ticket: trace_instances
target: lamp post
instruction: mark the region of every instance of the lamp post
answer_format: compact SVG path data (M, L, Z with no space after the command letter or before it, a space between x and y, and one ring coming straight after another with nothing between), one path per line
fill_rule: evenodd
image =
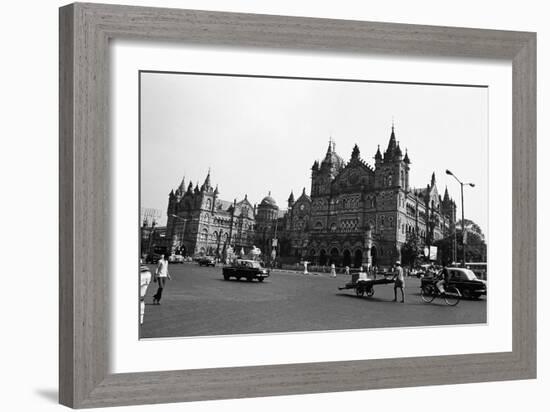
M475 187L475 183L464 183L460 180L451 171L447 169L446 174L454 177L460 185L461 187L461 201L462 223L462 246L463 250L462 257L462 265L464 268L465 264L465 244L464 239L465 229L464 224L465 226L464 219L464 200L463 193L464 185L467 185L471 187Z

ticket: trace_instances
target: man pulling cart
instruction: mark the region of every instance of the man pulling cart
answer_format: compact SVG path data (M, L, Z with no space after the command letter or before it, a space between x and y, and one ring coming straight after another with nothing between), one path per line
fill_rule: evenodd
M383 277L378 279L370 278L363 268L362 266L358 273L353 273L351 281L342 287L338 287L339 290L354 289L356 293L356 295L361 297L365 295L368 297L372 297L374 294L374 285L387 284L394 283L396 279Z

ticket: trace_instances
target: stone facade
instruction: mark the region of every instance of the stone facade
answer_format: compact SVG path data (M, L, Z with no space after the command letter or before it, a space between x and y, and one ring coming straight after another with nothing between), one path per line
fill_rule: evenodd
M186 191L183 180L177 190L169 194L167 234L171 240L172 250L184 248L186 254L205 253L221 256L229 244L238 252L242 248L247 252L254 245L258 246L268 260L273 252L273 239L277 237L276 256L289 260L305 259L320 265L335 263L339 265L358 266L362 264L390 265L401 258L401 251L411 233L416 233L422 245L428 245L452 233L456 217L456 206L446 190L443 198L439 194L434 173L426 188L411 188L409 181L411 161L407 153L403 154L392 127L389 143L383 154L378 146L374 168L361 158L359 146L354 147L349 161L345 162L336 152L334 143L330 141L325 157L321 162L315 161L311 169L311 187L309 196L305 188L297 199L290 193L286 210L281 210L269 193L257 206L252 206L245 195L244 200L229 202L219 199L218 188L212 189L209 172L201 188L190 183Z
M254 208L245 195L244 200L230 202L220 199L218 187L214 189L210 183L210 171L200 189L198 183L194 188L191 181L185 191L185 181L183 179L177 190L170 192L167 213L167 235L170 239L171 252L178 251L186 255L205 254L221 256L230 244L237 253L242 249L249 250L253 245L255 230L255 216Z
M379 146L375 156L375 167L370 166L361 158L359 147L355 146L347 163L336 153L334 143L330 142L325 157L321 162L315 161L312 167L310 197L305 192L295 201L289 201L286 224L290 242L290 253L321 265L334 262L340 265L358 266L362 264L391 265L401 258L401 251L410 234L416 233L422 244L430 244L451 233L455 219L456 206L446 190L443 198L439 195L434 174L426 188L416 189L410 187L409 176L411 163L408 153L403 154L392 127L389 143L383 155Z

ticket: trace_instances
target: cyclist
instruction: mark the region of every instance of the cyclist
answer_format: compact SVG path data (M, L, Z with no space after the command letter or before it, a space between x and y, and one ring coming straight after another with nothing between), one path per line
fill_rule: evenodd
M441 272L439 276L439 280L436 282L436 286L442 295L445 291L445 287L447 286L449 278L449 274L447 268L444 268Z

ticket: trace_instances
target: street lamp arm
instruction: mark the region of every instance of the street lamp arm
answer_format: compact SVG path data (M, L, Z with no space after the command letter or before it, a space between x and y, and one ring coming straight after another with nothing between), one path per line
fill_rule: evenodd
M463 184L451 171L447 169L446 172L447 175L450 175L455 178L455 179L460 185L464 185Z

